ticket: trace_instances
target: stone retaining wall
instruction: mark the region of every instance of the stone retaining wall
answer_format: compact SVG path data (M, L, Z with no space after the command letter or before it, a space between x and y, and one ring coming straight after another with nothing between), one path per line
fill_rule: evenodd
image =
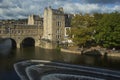
M112 57L120 57L120 53L108 53L107 56Z
M73 53L77 54L81 54L81 52L79 51L74 51L61 48L61 51L64 52Z

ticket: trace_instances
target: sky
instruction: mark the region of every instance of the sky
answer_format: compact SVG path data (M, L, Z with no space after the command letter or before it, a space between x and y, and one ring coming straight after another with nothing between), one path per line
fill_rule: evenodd
M97 12L100 13L108 13L116 11L120 12L120 0L0 0L0 19L12 19L27 18L29 14L30 15L32 14L41 15L42 17L44 9L44 8L50 6L53 8L58 9L56 8L63 7L65 13L81 13L85 14L86 13L91 13L89 14Z

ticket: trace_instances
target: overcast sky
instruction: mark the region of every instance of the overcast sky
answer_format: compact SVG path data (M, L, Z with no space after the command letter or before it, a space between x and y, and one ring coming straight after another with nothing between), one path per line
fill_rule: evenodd
M29 16L27 15L34 14L41 15L41 16L43 15L43 11L45 7L51 6L53 8L63 7L65 12L68 13L91 13L98 12L103 13L107 12L107 13L116 11L120 12L120 0L0 0L0 19L12 19L25 18Z

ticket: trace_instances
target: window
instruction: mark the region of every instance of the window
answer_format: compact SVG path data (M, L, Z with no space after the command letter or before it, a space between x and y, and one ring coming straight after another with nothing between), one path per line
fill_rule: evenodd
M58 28L59 26L59 20L58 22Z
M56 19L59 19L59 15L56 15Z
M18 33L20 33L20 30L18 30Z
M59 31L58 28L56 32L58 35Z
M58 35L56 35L56 38L58 38Z
M61 22L58 21L56 24L59 28L61 26Z
M61 32L60 28L59 30L58 28L56 31L57 34L60 34Z
M59 26L61 26L61 22L59 22Z
M11 32L13 35L14 31L14 30L12 30Z
M56 35L56 38L59 39L61 38L61 35Z

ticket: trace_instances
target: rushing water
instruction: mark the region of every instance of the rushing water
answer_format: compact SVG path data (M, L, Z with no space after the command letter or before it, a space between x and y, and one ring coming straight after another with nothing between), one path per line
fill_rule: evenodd
M57 50L48 50L37 47L28 47L26 48L14 49L7 55L0 55L0 80L20 80L16 73L15 72L13 68L13 64L18 61L29 59L33 59L48 60L62 62L74 64L81 65L91 66L95 67L106 68L116 70L120 70L120 58L110 57L99 57L91 56L79 55L67 53L61 52Z

